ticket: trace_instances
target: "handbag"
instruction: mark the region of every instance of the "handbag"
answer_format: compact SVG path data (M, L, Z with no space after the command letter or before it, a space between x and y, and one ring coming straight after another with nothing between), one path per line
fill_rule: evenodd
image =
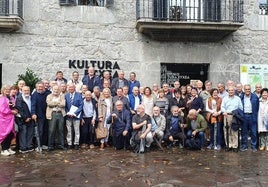
M97 128L95 129L96 137L97 139L101 139L106 138L108 129L105 127L101 128Z

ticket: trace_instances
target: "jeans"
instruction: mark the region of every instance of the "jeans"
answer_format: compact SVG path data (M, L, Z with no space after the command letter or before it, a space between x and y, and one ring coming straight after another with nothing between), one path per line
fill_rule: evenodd
M32 146L32 142L34 133L34 129L33 124L32 122L28 123L24 123L19 125L19 145L21 150L23 150L30 149Z
M52 119L48 121L49 123L49 130L48 143L48 147L50 148L54 147L54 141L56 129L57 127L57 134L59 146L64 147L63 129L64 123L64 119L62 113L57 113L53 112L52 115Z
M195 137L198 138L199 138L200 143L200 147L203 148L205 143L205 132L201 131L200 131L196 133ZM186 134L187 139L191 139L193 130L191 129L190 128L187 132L187 136Z
M48 134L47 132L48 130L47 119L39 119L37 120L38 124L38 127L39 137L41 145L41 146L43 145L47 145Z
M68 145L72 145L72 143L75 145L79 145L80 133L80 121L79 119L71 118L67 117L66 121L67 133L67 141ZM74 142L73 139L73 133L72 126L74 130Z
M222 146L223 132L223 125L222 123L218 123L217 121L216 126L217 124L216 135L216 145L214 145L215 139L214 141L215 133L214 135L215 129L214 129L215 127L215 123L214 125L210 124L209 123L210 135L210 144L216 146L220 145L221 146Z
M242 148L247 148L247 145L248 131L250 131L251 139L251 149L256 149L257 141L257 121L253 121L253 115L251 114L245 114L244 117L244 122L242 126Z

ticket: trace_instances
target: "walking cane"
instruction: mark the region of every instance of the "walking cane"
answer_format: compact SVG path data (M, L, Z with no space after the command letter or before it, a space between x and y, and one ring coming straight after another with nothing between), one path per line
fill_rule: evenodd
M226 150L229 150L229 127L230 129L228 122L228 121L225 116L226 123L226 127L225 125L226 131L226 142L227 146Z
M38 128L38 124L36 120L34 120L34 130L37 143L38 148L38 152L41 153L42 153L41 143L40 140Z
M214 148L217 147L217 140L216 142L217 134L217 122L215 122L214 125Z

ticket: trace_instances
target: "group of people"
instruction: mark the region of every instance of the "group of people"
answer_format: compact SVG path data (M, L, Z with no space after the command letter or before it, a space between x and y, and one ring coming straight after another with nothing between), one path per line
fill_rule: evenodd
M17 153L10 148L12 139L16 138L17 147L19 152L26 153L35 149L39 151L46 149L50 151L57 149L74 149L87 148L94 149L97 145L102 150L112 145L115 149L131 149L135 152L143 153L150 151L153 143L160 148L165 145L169 148L177 145L181 148L196 149L209 149L220 150L224 147L226 151L246 151L248 147L248 134L251 138L250 146L252 151L263 150L268 150L268 89L257 83L255 91L251 91L250 85L235 84L230 79L226 84L218 83L216 88L212 88L212 81L198 81L193 85L181 86L179 81L175 81L172 88L169 84L164 83L161 88L156 84L151 87L142 87L136 77L135 71L130 73L129 79L126 79L123 71L118 71L118 77L112 78L109 72L105 71L102 77L95 75L95 69L90 67L87 74L80 81L78 72L73 72L71 80L64 79L62 70L56 73L56 79L52 81L44 80L37 83L32 92L22 79L14 86L4 85L1 90L0 103L0 141L2 149L1 154L6 156ZM239 136L241 133L241 142Z

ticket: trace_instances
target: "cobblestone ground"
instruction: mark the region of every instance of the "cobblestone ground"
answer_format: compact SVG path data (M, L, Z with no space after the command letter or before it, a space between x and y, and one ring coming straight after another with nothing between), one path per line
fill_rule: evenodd
M165 152L159 151L153 151L143 154L137 154L127 151L116 151L112 148L108 148L103 151L96 148L92 150L86 149L62 151L43 152L42 154L35 152L24 154L18 154L7 157L0 156L0 186L27 186L49 186L53 187L62 186L159 186L167 187L172 186L192 187L197 186L202 186L206 187L211 186L223 187L227 186L236 187L240 186L243 187L268 186L268 152L259 152L254 153L249 150L245 152L228 152L222 151L218 152L209 150L203 151L195 151L183 150L178 148L166 149Z

